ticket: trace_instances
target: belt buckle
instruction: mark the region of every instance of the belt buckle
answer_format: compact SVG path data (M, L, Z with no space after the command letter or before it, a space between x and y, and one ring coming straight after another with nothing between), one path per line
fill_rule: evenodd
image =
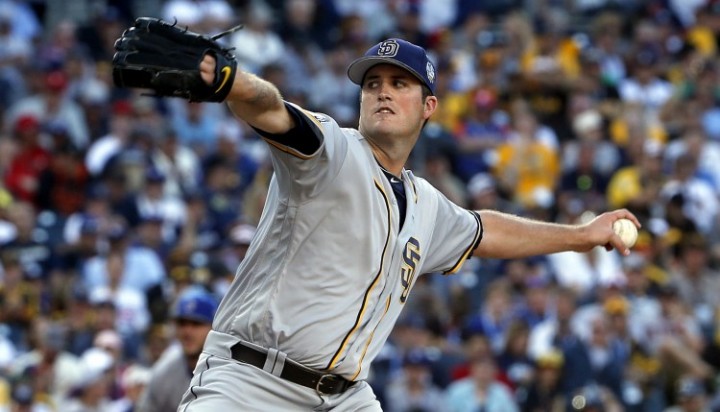
M332 380L337 379L335 375L333 374L323 374L319 378L315 387L316 393L318 393L318 395L323 396L330 395L330 393L322 392L324 391L320 388L324 383L325 378Z

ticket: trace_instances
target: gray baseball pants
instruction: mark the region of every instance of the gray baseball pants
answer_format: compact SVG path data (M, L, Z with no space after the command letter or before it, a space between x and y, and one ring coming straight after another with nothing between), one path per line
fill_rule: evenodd
M316 411L381 412L382 410L370 386L364 381L358 383L349 388L343 393L335 395L320 395L313 389L288 381L257 367L239 362L231 358L230 348L234 342L224 342L214 339L207 343L195 369L190 385L183 398L177 412L216 412L235 411L239 412L300 411ZM267 370L273 370L273 365L269 365Z

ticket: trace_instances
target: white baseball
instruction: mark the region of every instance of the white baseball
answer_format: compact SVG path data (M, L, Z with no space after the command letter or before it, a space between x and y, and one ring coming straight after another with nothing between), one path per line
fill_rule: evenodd
M621 238L625 245L629 248L633 247L637 240L638 234L637 229L635 225L631 220L623 218L618 220L613 223L613 229L617 235Z

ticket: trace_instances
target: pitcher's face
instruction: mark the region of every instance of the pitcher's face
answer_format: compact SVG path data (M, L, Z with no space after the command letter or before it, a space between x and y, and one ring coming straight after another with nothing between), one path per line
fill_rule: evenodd
M424 122L434 111L434 104L429 104L428 100L435 100L434 96L424 99L422 91L422 83L408 71L394 65L380 64L369 69L365 77L362 87L360 122L360 130L366 137L373 138L401 137L406 136L416 137Z

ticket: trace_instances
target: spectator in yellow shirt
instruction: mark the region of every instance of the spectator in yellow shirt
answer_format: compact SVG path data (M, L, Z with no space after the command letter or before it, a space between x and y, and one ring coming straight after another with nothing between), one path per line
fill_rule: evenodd
M498 146L496 152L497 156L493 171L502 188L508 192L511 198L526 207L531 208L538 206L546 207L552 205L553 198L552 194L557 186L560 170L560 163L556 151L536 138L539 127L537 119L533 113L528 110L519 110L514 116L512 137L506 142Z
M649 140L630 143L634 146L644 146L640 149L631 148L630 152L639 150L638 160L628 166L621 168L611 176L607 191L608 207L625 207L643 216L648 216L651 206L658 198L664 179L662 171L662 149L656 142Z

